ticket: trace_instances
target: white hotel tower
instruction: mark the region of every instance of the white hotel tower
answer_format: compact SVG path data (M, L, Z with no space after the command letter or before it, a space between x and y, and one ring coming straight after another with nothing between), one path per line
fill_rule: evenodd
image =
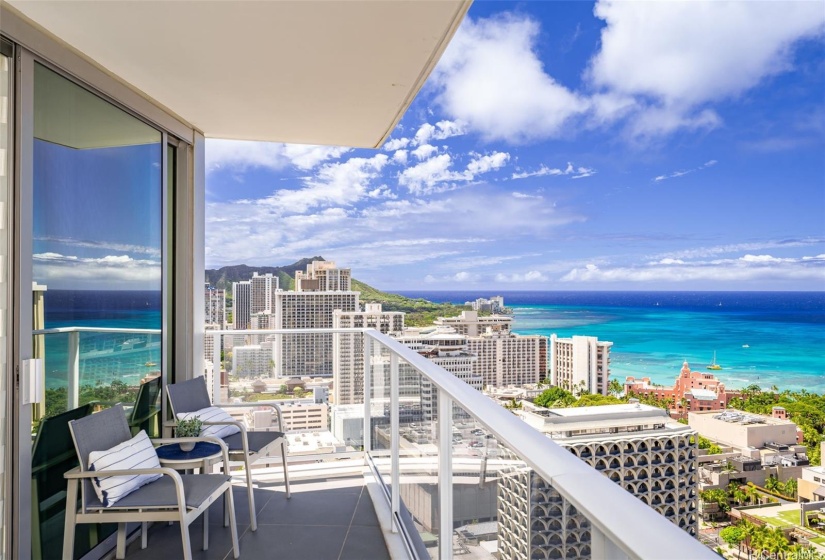
M553 385L575 393L587 393L607 395L610 360L609 355L612 342L600 341L595 337L581 336L574 336L570 338L559 338L554 334L550 336L551 356L551 381Z

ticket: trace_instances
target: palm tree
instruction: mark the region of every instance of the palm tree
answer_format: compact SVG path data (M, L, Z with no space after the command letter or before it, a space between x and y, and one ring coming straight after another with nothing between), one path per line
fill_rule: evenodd
M765 483L765 488L772 492L777 492L780 483L779 482L775 475L770 475Z
M797 493L798 487L798 483L796 478L792 478L785 482L783 490L784 490L784 495L795 498Z

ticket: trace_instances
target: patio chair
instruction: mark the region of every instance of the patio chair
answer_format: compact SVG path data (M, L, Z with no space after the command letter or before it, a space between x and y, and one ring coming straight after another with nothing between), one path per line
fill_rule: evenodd
M160 428L159 424L160 410L161 377L156 377L140 385L134 405L125 407L128 415L128 423L133 436L137 434L140 430L144 430L151 438L160 437Z
M63 474L68 480L67 502L62 559L72 560L76 524L118 522L116 559L125 558L126 522L140 522L143 526L141 548L147 547L146 524L153 521L180 522L184 560L192 560L188 526L203 513L203 549L208 549L208 507L223 494L232 538L234 558L239 558L239 551L231 481L227 466L223 474L180 474L173 469L157 466L146 468L111 468L117 465L159 464L152 443L179 443L189 441L207 441L221 446L225 465L229 465L226 445L219 438L209 437L148 440L144 432L131 436L122 405L118 405L81 419L69 421L69 428L81 466ZM76 505L79 488L81 497L79 509ZM132 488L131 492L123 491L127 486ZM170 557L167 550L161 557Z
M78 466L78 459L70 437L68 421L82 418L92 413L92 404L89 403L42 420L33 443L32 452L32 560L52 558L60 554L61 532L65 522L66 498L67 483L63 476L66 471ZM84 541L90 538L96 543L96 527L92 526L88 536L84 535L80 540Z
M177 420L194 416L199 416L205 425L226 443L231 460L244 462L247 484L251 531L257 531L257 525L251 469L251 465L262 457L277 456L278 447L282 458L286 498L290 498L290 491L287 464L287 441L284 432L264 431L247 431L245 424L234 420L227 413L219 414L223 409L234 407L267 406L273 409L278 418L280 431L284 429L283 419L279 407L267 404L222 404L218 407L212 405L207 389L205 380L202 376L191 380L167 385L167 393L173 416ZM235 432L228 435L219 432ZM215 417L215 409L220 409Z

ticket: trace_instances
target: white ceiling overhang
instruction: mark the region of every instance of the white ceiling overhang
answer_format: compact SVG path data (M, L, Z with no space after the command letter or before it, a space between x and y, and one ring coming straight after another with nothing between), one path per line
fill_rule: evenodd
M470 0L342 0L174 1L132 0L95 2L83 0L7 0L15 9L137 90L191 124L207 137L367 147L377 147L388 137L424 83L469 8Z

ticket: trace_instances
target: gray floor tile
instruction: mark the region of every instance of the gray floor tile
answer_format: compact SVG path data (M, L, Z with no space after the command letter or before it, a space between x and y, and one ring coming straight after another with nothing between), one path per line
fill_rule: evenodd
M391 560L380 527L364 526L351 526L348 532L339 560Z
M365 487L357 504L354 516L352 520L352 525L357 526L373 526L378 527L379 523L376 512L369 493Z
M317 492L295 492L289 500L271 499L258 515L258 525L321 525L350 526L360 494L350 493L315 491Z
M344 526L315 526L273 525L271 526L260 526L256 532L247 532L241 541L241 558L245 559L312 560L337 560L344 543L348 528Z

